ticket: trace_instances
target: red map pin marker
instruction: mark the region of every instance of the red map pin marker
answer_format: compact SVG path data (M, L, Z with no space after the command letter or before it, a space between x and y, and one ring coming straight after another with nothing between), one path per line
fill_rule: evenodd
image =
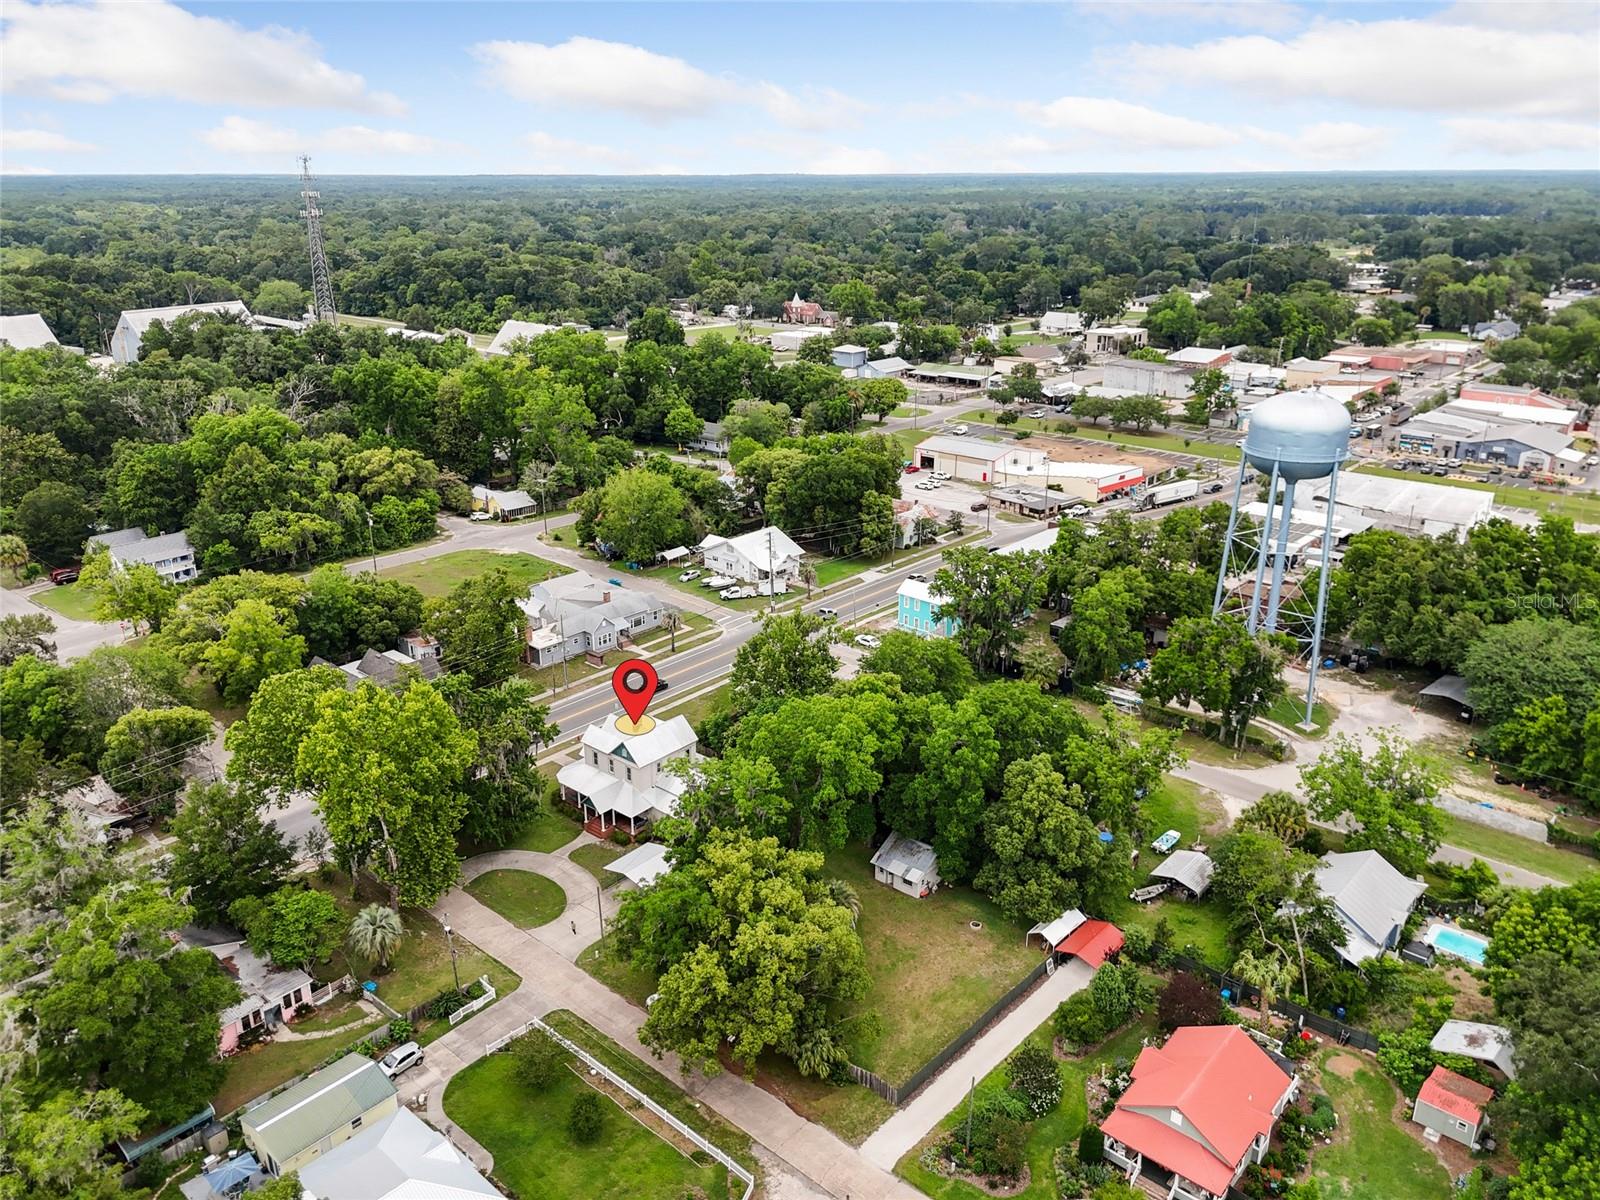
M624 662L617 667L613 675L613 689L624 710L629 717L633 732L643 732L641 725L645 712L658 688L659 679L656 671L650 663L642 659L632 659Z

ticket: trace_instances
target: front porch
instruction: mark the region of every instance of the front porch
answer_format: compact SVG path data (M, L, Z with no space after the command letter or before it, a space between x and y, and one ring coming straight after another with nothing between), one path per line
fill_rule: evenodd
M1104 1139L1103 1152L1105 1159L1123 1169L1126 1183L1156 1200L1221 1200L1216 1195L1180 1175L1144 1158L1140 1152L1108 1136Z
M602 809L575 789L563 785L562 790L563 799L579 811L583 828L593 836L603 839L609 838L614 830L622 829L633 839L648 831L652 823L648 817L620 813L611 809Z

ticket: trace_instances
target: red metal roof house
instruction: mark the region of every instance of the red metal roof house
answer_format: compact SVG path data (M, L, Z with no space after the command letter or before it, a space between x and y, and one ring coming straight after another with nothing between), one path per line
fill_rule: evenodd
M1234 1025L1178 1028L1163 1047L1142 1050L1132 1070L1133 1081L1103 1125L1106 1159L1126 1169L1130 1183L1142 1175L1177 1200L1213 1200L1225 1196L1251 1162L1259 1162L1267 1150L1273 1126L1298 1089L1298 1078L1256 1045L1246 1033Z

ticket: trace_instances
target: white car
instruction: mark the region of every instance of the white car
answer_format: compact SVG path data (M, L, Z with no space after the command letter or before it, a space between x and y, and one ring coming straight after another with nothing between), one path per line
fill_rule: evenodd
M741 600L755 597L758 593L756 588L747 586L733 586L723 589L719 594L720 598L726 600Z
M681 582L690 582L700 578L702 572L697 569L690 569L681 572L677 579Z
M935 489L938 485L935 481L929 480L925 480L917 483L913 486L918 490L930 491Z
M1047 409L1039 408L1025 414L1028 419L1045 419L1048 415Z
M411 1041L400 1046L383 1057L379 1063L380 1069L388 1078L392 1079L424 1061L424 1052L417 1042Z
M931 473L930 479L941 481L948 481L953 477L949 474L938 470Z
M1075 518L1080 518L1089 515L1091 510L1088 506L1081 504L1076 504L1066 509L1066 515Z
M881 639L874 635L862 633L856 636L854 640L856 645L869 650L878 648L881 644Z
M487 512L480 511L471 513L468 519L472 522L480 522L492 520L492 516Z
M965 424L958 424L952 428L951 432L956 435L963 436L969 433L969 427Z

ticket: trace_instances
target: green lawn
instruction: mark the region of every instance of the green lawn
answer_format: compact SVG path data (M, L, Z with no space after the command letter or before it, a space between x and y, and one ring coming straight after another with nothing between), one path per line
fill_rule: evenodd
M98 600L98 591L93 588L86 588L75 583L67 585L48 587L31 595L31 600L68 618L83 621L95 621L94 611Z
M653 1100L759 1175L758 1163L751 1151L751 1137L720 1118L713 1110L689 1098L681 1089L576 1015L566 1010L557 1010L543 1018L549 1026L584 1049Z
M635 967L615 953L615 936L609 932L599 940L582 951L576 961L579 967L607 987L643 1009L647 998L657 990L657 979L653 972Z
M554 880L532 871L505 869L486 872L470 881L464 888L470 895L520 928L534 928L553 922L565 910L567 899L565 892Z
M1569 884L1580 882L1600 869L1600 861L1560 846L1541 843L1444 813L1445 828L1442 839L1445 844L1545 875Z
M612 1104L608 1105L601 1136L593 1145L579 1146L566 1133L566 1120L574 1102L590 1086L578 1074L569 1074L545 1092L534 1092L517 1082L511 1054L496 1054L472 1064L451 1079L442 1099L447 1116L494 1155L494 1175L521 1200L561 1200L580 1196L588 1200L677 1200L698 1190L709 1195L719 1172L698 1165Z
M1063 1092L1058 1108L1028 1126L1025 1153L1029 1168L1029 1187L1012 1195L1033 1200L1055 1200L1057 1193L1053 1158L1058 1147L1075 1145L1088 1116L1084 1082L1104 1064L1111 1064L1117 1057L1135 1058L1141 1047L1141 1039L1153 1032L1153 1019L1132 1024L1089 1055L1062 1062ZM929 1171L918 1161L923 1145L941 1139L960 1124L966 1107L962 1104L945 1117L933 1134L904 1156L896 1166L897 1173L935 1200L983 1200L991 1194L968 1183ZM1001 1091L1006 1085L1003 1065L979 1081L976 1091L981 1094ZM1051 1045L1051 1026L1047 1020L1029 1038L1045 1047Z
M1312 716L1315 729L1309 732L1298 729L1305 716L1305 704L1303 695L1285 695L1278 698L1263 715L1267 719L1304 733L1313 738L1324 736L1337 713L1333 706L1319 700L1314 702Z
M338 1037L265 1043L227 1059L224 1080L212 1103L219 1116L226 1115L260 1095L310 1070L338 1051L352 1046L385 1021L371 1018L358 1028Z
M828 854L827 870L855 888L861 902L860 931L872 980L868 995L851 1010L863 1018L850 1022L847 1047L854 1062L894 1083L905 1081L1037 964L1040 954L1023 946L1025 929L1008 920L994 904L969 889L945 886L930 898L917 900L873 881L868 848L853 846ZM969 927L972 920L982 924L978 931Z
M577 838L582 830L575 813L569 817L565 811L542 810L532 817L518 834L502 846L494 846L463 843L461 848L462 858L468 858L497 849L515 849L552 854Z
M627 852L625 848L605 843L595 843L581 846L572 851L568 857L591 874L604 887L617 882L621 877L607 870L608 864Z
M905 418L926 416L931 410L908 405L901 405L892 411L889 415L898 418Z
M1356 469L1361 473L1489 492L1494 493L1496 504L1569 517L1580 523L1600 523L1600 496L1590 492L1548 492L1502 484L1452 478L1422 477L1417 473L1376 466L1365 465Z
M858 1145L895 1112L895 1108L868 1088L854 1084L834 1085L802 1074L787 1060L770 1053L758 1059L756 1083L777 1095L792 1109L807 1120L824 1126L852 1145Z
M533 584L568 572L567 568L526 553L500 553L489 550L460 550L415 562L382 567L381 576L413 585L427 597L444 596L459 582L493 569L503 570L508 575L515 590L524 591Z
M1449 1174L1423 1146L1395 1123L1392 1114L1399 1095L1391 1083L1373 1066L1351 1054L1336 1053L1325 1059L1320 1079L1339 1117L1338 1138L1333 1146L1314 1146L1311 1156L1311 1175L1324 1183L1324 1194L1331 1200L1438 1200L1451 1194ZM1332 1061L1355 1065L1352 1077L1347 1078L1327 1065Z
M660 708L660 715L683 715L697 730L705 719L717 711L727 706L729 698L729 686L725 684L680 704L669 702Z
M1190 848L1196 841L1209 840L1225 831L1228 823L1225 810L1220 800L1206 788L1192 782L1168 775L1144 800L1142 809L1149 823L1152 838L1169 829L1177 829L1183 837L1179 848ZM1141 862L1154 867L1157 855L1141 846Z

